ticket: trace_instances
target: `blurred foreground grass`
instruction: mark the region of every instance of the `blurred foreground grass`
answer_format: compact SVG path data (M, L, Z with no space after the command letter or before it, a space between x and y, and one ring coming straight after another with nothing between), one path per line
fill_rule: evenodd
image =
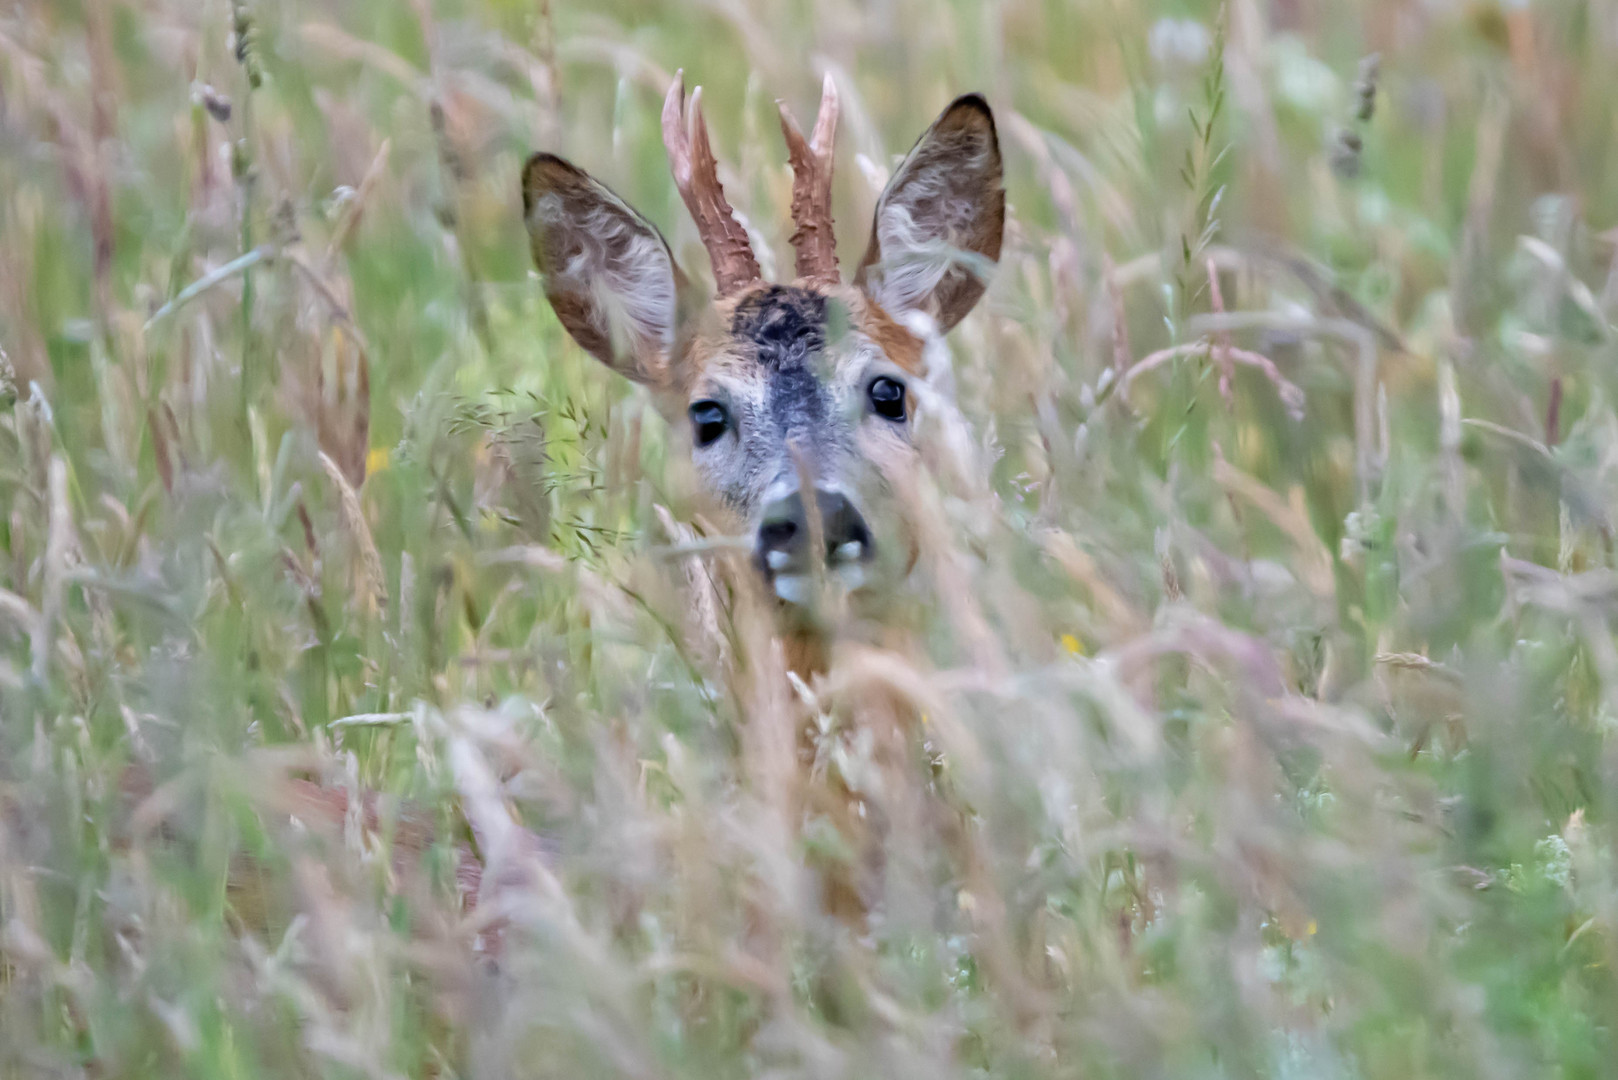
M1105 0L695 2L19 0L0 21L0 1076L1610 1077L1618 1063L1618 661L1612 516L1617 484L1618 4ZM557 149L605 179L660 223L691 273L707 266L668 177L656 121L673 69L704 85L731 195L781 267L790 187L772 99L806 115L826 69L844 93L836 208L847 267L892 160L956 92L985 90L1000 119L1014 224L990 299L953 338L957 386L991 482L937 481L947 532L898 609L915 647L860 651L794 700L746 685L726 648L694 630L658 507L687 518L690 492L655 413L564 338L529 273L515 178L530 149ZM883 905L863 936L818 912L810 867L840 854L835 834L770 815L778 794L750 746L819 715L818 781L835 775L889 820ZM838 695L876 681L927 714L908 763L877 762L868 733L839 725ZM526 871L490 885L512 917L493 967L457 894L456 845L472 818L482 855ZM333 830L284 815L298 777L383 797ZM976 857L964 868L927 841L926 806L952 811ZM487 830L508 811L547 840L543 861Z

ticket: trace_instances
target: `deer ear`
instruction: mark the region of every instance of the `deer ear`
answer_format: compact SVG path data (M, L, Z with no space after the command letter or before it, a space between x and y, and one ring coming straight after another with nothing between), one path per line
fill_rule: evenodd
M1002 164L992 112L982 96L970 93L955 100L928 129L901 164L878 201L870 242L854 281L892 314L918 309L932 316L942 332L950 329L970 311L985 291L987 275L1000 255L1005 216Z
M615 371L638 382L655 384L665 379L676 332L678 301L687 284L660 232L601 183L556 155L541 153L529 158L522 175L523 209L534 261L543 278L545 292L560 322L580 346Z

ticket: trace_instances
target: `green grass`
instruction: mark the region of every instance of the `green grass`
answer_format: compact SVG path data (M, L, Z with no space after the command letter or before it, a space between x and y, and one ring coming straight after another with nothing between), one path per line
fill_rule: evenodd
M24 0L0 15L0 1076L1607 1077L1618 1060L1618 662L1612 517L1617 492L1618 12L1610 2L1189 4L1169 0L601 3ZM978 477L939 467L918 498L939 521L881 647L850 647L803 699L770 682L754 626L722 610L724 648L699 631L657 507L687 523L696 509L678 450L648 402L569 342L530 275L516 177L528 151L552 148L590 169L657 221L692 274L707 264L665 168L657 111L675 68L703 86L731 197L786 267L789 185L773 99L807 117L828 65L843 91L835 208L846 269L862 249L882 173L953 95L985 90L999 117L1013 225L990 295L951 340ZM864 933L821 912L814 875L853 853L825 818L792 818L776 746L821 714L815 788L855 786L886 821L882 901ZM288 819L295 779L382 795L376 821ZM875 685L926 719L895 748L852 721L849 705ZM457 849L473 838L493 877L471 915L456 894ZM1299 420L1261 367L1223 364L1227 347L1266 358L1302 398ZM511 915L492 966L476 948L492 908ZM513 813L550 852L498 833ZM261 244L260 262L207 280Z

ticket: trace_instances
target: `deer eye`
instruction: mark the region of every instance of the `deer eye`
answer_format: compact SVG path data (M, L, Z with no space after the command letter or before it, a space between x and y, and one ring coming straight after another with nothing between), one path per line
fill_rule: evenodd
M906 392L903 383L883 375L873 380L868 389L868 393L873 411L884 418L894 421L903 421L906 417Z
M707 447L724 435L730 425L728 414L722 405L712 400L703 400L692 404L688 410L693 426L695 438L699 447Z

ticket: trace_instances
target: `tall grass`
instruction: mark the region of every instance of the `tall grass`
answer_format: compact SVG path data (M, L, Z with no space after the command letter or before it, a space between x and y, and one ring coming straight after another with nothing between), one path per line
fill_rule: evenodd
M1618 1011L1618 651L1614 650L1618 248L1618 4L1114 0L698 2L20 0L0 12L0 1076L1272 1077L1612 1076ZM881 625L850 636L814 684L789 684L755 614L706 592L728 549L696 538L690 481L649 403L571 345L530 277L516 174L530 149L564 152L649 213L693 274L706 264L669 179L657 130L660 96L677 67L702 84L730 195L783 268L791 187L772 99L806 116L827 70L844 98L835 210L849 266L894 158L956 92L985 90L1000 120L1013 222L989 299L951 339L959 407L924 430L934 468L907 508L932 522L924 559ZM847 790L865 805L881 888L864 925L827 915L818 880L862 854L817 794ZM860 721L851 705L879 692L917 722L898 732ZM814 732L808 762L791 759L797 729Z

